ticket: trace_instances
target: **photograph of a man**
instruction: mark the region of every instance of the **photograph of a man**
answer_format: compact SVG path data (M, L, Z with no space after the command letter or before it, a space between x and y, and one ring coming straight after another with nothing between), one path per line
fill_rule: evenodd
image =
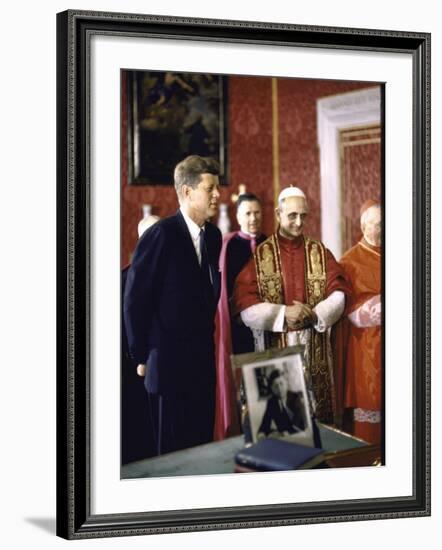
M303 416L304 404L301 392L294 392L289 390L287 381L283 372L278 369L273 369L268 378L268 385L271 395L267 401L265 412L258 431L258 439L273 435L284 436L300 432L305 430L306 423Z
M192 155L179 162L174 171L174 183L180 207L176 214L160 220L146 231L138 241L127 276L124 300L124 319L130 356L139 375L144 376L144 382L148 395L157 453L162 454L210 442L213 438L215 394L214 320L220 291L219 257L222 241L221 231L208 221L216 214L219 195L219 164L211 158Z

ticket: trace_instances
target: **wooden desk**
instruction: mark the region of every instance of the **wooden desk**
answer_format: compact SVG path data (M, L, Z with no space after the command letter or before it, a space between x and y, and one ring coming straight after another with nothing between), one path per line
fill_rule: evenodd
M244 447L244 440L242 435L225 440L167 454L162 456L138 461L123 465L121 469L121 479L128 479L192 475L199 475L233 473L235 468L234 457L236 453ZM341 467L371 465L380 454L378 447L372 446L361 440L338 430L318 423L323 448L327 453L327 467Z

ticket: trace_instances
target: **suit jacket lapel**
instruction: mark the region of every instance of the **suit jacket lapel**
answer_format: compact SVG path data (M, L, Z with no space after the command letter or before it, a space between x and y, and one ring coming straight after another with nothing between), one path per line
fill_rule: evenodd
M181 237L182 242L185 249L184 252L186 257L192 258L189 265L192 270L196 271L198 277L201 273L201 269L190 233L185 220L180 210L178 210L176 216L177 224ZM211 270L215 303L218 301L220 290L220 277L219 268L217 260L214 256L215 247L213 241L213 234L209 223L205 223L205 236L208 252L209 266Z

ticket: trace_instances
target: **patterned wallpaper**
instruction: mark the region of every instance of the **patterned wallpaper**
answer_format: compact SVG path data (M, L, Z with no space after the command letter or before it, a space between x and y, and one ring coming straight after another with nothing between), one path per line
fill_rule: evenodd
M263 202L264 216L264 232L270 234L274 229L274 205L273 162L278 160L273 158L272 111L272 92L271 79L266 77L249 77L235 76L229 78L228 137L229 173L227 179L228 185L221 189L221 202L228 202L232 229L237 229L234 211L230 198L238 189L239 184L246 184L247 190L260 196ZM316 100L322 97L368 87L366 83L279 78L277 100L279 124L279 170L281 188L293 184L303 188L309 200L310 214L307 231L312 237L320 237L319 155L317 142L316 119ZM154 214L164 217L175 212L178 206L174 187L156 186L127 186L127 126L125 88L123 79L122 94L122 130L121 181L122 187L121 208L122 214L121 259L122 265L127 264L137 239L137 225L142 213L142 203L152 204ZM361 158L361 163L371 154L369 149ZM359 165L352 151L352 166Z
M273 230L274 224L273 201L272 135L272 101L271 80L267 78L239 77L233 77L229 79L230 91L230 138L229 142L231 163L230 174L230 183L236 191L240 183L245 184L248 192L254 193L261 198L263 206L263 232L270 235ZM234 208L230 207L231 220L234 220L233 229L237 229Z
M316 238L321 238L320 203L320 176L319 149L317 141L317 131L316 102L320 98L369 87L365 83L353 82L298 79L278 79L280 134L279 140L280 148L280 175L281 187L293 184L303 189L308 199L310 212L305 232Z
M381 179L381 159L380 136L380 126L361 128L341 133L340 137L341 151L341 173L342 195L343 229L343 250L347 250L359 241L362 235L360 227L360 207L368 199L381 201L381 189L379 183Z

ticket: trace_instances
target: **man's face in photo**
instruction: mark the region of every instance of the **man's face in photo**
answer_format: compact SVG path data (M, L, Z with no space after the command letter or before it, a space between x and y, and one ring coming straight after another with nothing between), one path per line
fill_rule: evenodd
M283 376L279 376L273 380L271 388L272 393L277 397L281 399L285 398L287 394L287 383L284 377Z
M277 210L277 216L280 226L280 232L285 238L292 239L300 236L303 234L304 224L308 214L308 210L307 203L304 197L288 197L283 201L281 206Z
M262 210L259 202L255 200L251 201L244 201L239 205L237 213L237 220L240 227L241 231L250 235L255 236L259 234L261 230Z

